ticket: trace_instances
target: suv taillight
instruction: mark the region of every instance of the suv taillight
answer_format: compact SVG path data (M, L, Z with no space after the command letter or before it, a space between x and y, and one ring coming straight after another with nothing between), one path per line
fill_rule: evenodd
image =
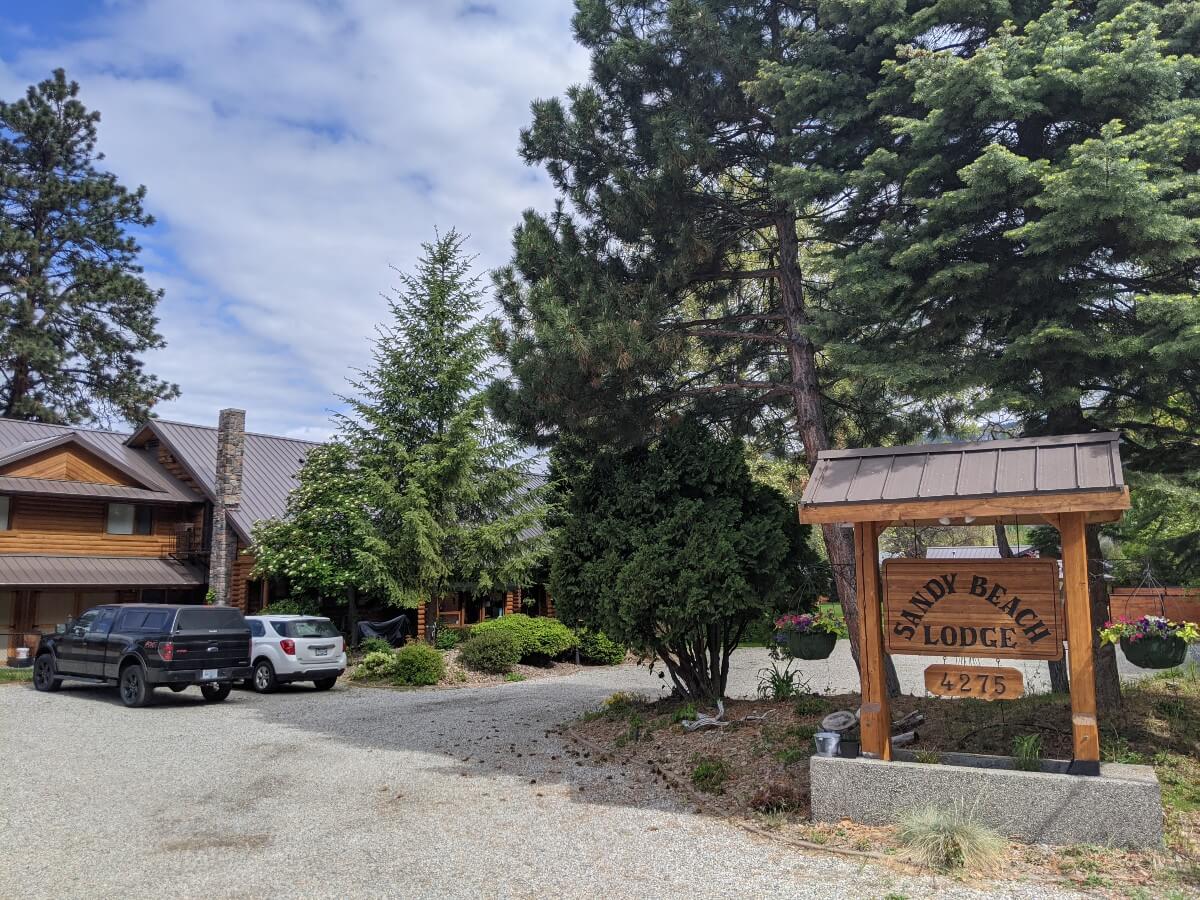
M169 661L173 660L175 650L173 642L166 641L159 643L158 650L161 659L165 661Z
M293 656L296 654L296 649L294 640L290 639L281 639L280 644L281 649L286 655Z

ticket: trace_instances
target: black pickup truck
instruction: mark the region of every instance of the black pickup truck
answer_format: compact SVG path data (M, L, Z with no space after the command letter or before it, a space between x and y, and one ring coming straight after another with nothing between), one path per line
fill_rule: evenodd
M164 686L178 692L198 683L206 700L219 702L227 697L234 683L251 677L251 631L241 612L232 607L147 604L116 604L93 607L67 623L63 631L41 637L34 662L34 687L40 691L57 691L65 678L118 685L125 706L142 707L151 700L154 687Z

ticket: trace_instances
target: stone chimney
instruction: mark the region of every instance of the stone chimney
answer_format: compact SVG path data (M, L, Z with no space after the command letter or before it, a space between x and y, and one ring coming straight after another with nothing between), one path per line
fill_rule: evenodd
M215 493L212 521L211 547L209 581L216 605L229 605L232 569L238 540L229 525L228 511L237 509L240 505L245 435L245 410L228 408L220 411L218 424Z

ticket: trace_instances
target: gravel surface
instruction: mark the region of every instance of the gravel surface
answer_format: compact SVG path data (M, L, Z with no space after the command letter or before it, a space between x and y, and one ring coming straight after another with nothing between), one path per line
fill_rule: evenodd
M551 728L596 705L612 691L653 688L658 680L631 665L536 681L450 691L398 691L340 686L324 694L299 685L266 697L238 690L223 704L207 705L194 689L177 695L162 691L151 709L125 710L113 690L70 684L56 695L40 694L27 686L0 687L0 827L0 896L92 898L161 895L176 897L705 897L1050 897L1064 894L1020 885L969 886L947 879L912 877L822 854L806 855L689 809L638 771L575 764ZM738 662L754 665L752 652Z

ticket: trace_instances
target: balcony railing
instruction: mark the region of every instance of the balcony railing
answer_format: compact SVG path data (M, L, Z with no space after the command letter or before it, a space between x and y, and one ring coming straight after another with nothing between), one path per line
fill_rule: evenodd
M204 547L203 530L192 524L181 524L176 526L170 543L168 547L167 555L176 560L183 563L207 563L210 554L208 548Z

